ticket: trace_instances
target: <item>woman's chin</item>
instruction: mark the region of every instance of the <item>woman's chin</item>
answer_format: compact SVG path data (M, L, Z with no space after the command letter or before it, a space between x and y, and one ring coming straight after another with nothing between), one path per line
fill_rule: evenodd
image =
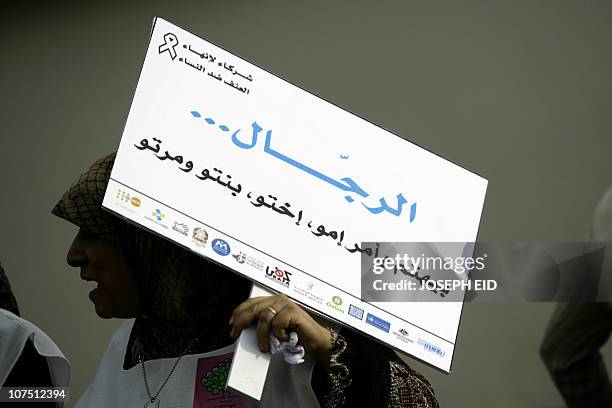
M94 305L96 314L101 318L108 319L114 317L111 309L105 301L104 297L100 288L94 288L89 294L89 298Z
M106 309L95 304L95 311L97 315L101 318L105 319L109 319L115 317L110 311Z

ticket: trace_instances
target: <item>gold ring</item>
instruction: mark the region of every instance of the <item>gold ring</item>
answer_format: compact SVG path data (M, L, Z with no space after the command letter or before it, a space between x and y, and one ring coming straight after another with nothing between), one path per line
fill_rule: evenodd
M267 310L269 310L273 315L274 316L278 313L273 307L269 306L268 305Z

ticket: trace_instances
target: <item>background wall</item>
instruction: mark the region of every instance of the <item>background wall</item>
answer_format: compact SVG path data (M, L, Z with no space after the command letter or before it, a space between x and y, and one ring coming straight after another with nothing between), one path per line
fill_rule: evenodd
M588 229L594 204L612 181L612 54L612 3L605 1L450 1L446 2L384 1L223 1L215 2L131 1L89 5L84 2L17 2L17 6L1 8L0 41L1 146L0 151L0 257L13 284L23 315L44 329L61 347L73 364L73 397L77 397L91 379L112 332L122 321L98 319L86 295L91 288L65 262L65 254L77 228L50 215L49 211L72 181L96 159L117 148L145 53L152 18L158 14L313 92L490 179L480 237L484 240L580 240ZM538 347L553 304L505 305L468 304L464 309L452 374L447 376L413 362L433 383L443 407L560 407L562 403L538 356ZM605 348L606 359L612 358L612 349Z

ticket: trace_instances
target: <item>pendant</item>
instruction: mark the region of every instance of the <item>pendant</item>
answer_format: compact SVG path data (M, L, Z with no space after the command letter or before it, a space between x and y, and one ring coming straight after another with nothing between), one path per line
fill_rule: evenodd
M144 408L151 408L149 407L155 408L159 408L160 404L160 400L158 399L151 399L144 404Z

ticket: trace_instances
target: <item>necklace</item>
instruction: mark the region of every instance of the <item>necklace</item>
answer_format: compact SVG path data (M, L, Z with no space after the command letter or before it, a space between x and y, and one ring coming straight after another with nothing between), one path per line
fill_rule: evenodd
M178 364L184 355L188 353L192 346L197 342L198 338L196 337L179 356L173 365L170 371L156 393L152 395L147 379L143 355L143 351L141 345L137 344L139 351L138 353L139 357L138 359L141 365L142 369L145 386L149 399L144 403L144 408L152 407L157 408L160 406L160 400L158 397L161 392L167 383L174 372Z

